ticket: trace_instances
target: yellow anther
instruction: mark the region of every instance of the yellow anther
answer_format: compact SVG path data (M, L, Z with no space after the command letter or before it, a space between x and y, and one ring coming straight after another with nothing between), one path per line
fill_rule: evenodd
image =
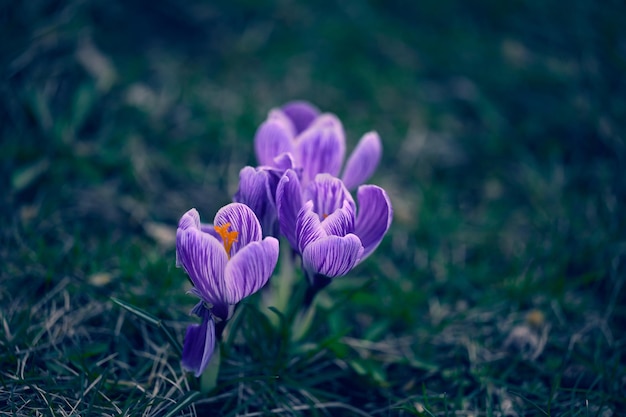
M237 242L237 239L239 232L235 231L227 231L231 224L226 222L223 226L214 226L215 231L221 236L224 248L226 252L229 259L230 259L230 253L233 242Z

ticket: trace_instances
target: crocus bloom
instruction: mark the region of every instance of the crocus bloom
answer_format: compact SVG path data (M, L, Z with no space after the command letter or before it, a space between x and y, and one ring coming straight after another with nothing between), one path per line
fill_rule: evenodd
M330 113L320 114L316 108L306 102L298 101L288 103L280 109L271 110L267 119L258 129L255 136L255 150L259 164L272 166L275 158L284 153L292 153L296 168L301 169L300 177L304 187L320 173L328 173L334 176L339 176L343 164L346 151L345 135L342 123L336 116ZM379 162L382 152L382 148L378 134L372 131L367 133L362 137L346 163L341 177L348 189L354 189L372 176Z
M262 228L263 236L279 237L279 228L275 203L276 188L279 181L286 169L294 168L294 164L292 156L288 153L284 153L275 158L273 166L263 166L255 167L247 166L242 169L239 174L239 187L233 198L233 201L245 204L253 210L260 222Z
M295 250L301 254L303 267L312 284L317 277L331 278L347 274L352 268L372 253L380 243L391 224L393 212L390 200L383 189L374 185L362 185L357 190L358 209L349 191L341 180L329 174L319 174L303 190L298 175L292 170L287 170L278 185L276 200L281 230Z
M202 318L202 324L189 325L185 337L182 356L182 366L199 377L208 364L225 323L229 319L235 304L257 291L267 282L276 265L279 252L277 239L270 237L262 238L261 226L253 211L244 204L232 203L220 208L215 217L213 227L201 224L198 212L193 208L183 215L179 222L176 246L177 266L182 266L195 286L190 292L199 297L200 301L192 312Z

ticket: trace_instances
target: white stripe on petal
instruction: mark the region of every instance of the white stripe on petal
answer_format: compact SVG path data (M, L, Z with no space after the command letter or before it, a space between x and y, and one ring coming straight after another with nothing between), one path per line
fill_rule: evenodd
M276 193L276 202L281 234L285 236L294 250L298 250L298 244L296 234L296 222L298 214L303 205L300 182L296 173L292 170L287 170L279 182Z
M357 195L359 205L355 229L355 233L361 240L365 249L363 259L370 255L380 243L392 223L393 212L390 200L385 191L380 187L373 185L364 185L359 187Z
M299 253L302 253L306 247L312 242L327 236L327 234L321 227L319 216L317 213L313 212L313 201L307 201L298 214L298 217L296 223L296 235L298 243L298 249Z
M339 174L345 154L345 136L341 122L337 117L331 114L323 114L317 118L313 124L296 138L296 145L295 156L297 164L303 169L302 177L302 181L305 185L314 179L317 174L322 173L326 173L336 176Z
M187 370L193 372L197 378L201 375L207 366L213 354L215 347L215 323L207 310L203 315L203 320L201 324L195 324L188 327L185 335L181 362L183 367Z
M306 247L303 253L303 268L310 274L320 274L332 278L347 274L354 267L361 257L363 251L363 247L358 237L353 234L349 234L343 237L331 236L313 242Z
M244 298L256 292L266 283L273 272L277 262L279 253L279 247L278 240L272 237L267 237L262 241L249 244L240 251L230 260L226 266L225 275L225 301L230 304L236 304Z
M350 233L354 233L355 227L355 210L353 205L348 200L344 200L341 208L336 210L330 214L321 222L321 226L328 235L344 236Z
M230 203L219 210L216 214L214 221L215 226L222 226L230 222L230 227L227 231L236 231L238 234L237 239L233 244L231 249L230 256L232 257L247 244L261 240L262 236L262 231L259 221L253 211L247 205L240 203Z
M186 230L177 230L177 249L178 261L184 268L198 292L206 302L213 304L222 303L224 289L223 276L227 260L227 256L222 244L212 236L199 230L200 229L191 228Z

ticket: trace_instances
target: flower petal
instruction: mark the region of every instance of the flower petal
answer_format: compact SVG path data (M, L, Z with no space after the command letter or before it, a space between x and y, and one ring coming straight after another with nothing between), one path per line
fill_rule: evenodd
M289 134L290 138L295 138L296 134L296 130L292 120L282 109L277 109L275 108L270 111L266 120L274 121L280 123Z
M334 211L334 212L322 220L321 226L327 235L344 236L350 233L354 233L355 227L355 210L353 205L349 200L344 200L343 207Z
M302 179L304 184L306 184L314 179L317 174L322 173L328 173L334 176L338 175L342 165L345 154L345 136L341 122L337 117L331 114L325 114L318 117L312 125L298 136L295 154L296 161L303 170Z
M288 152L285 152L280 154L274 158L272 166L282 173L288 169L295 169L295 163L294 158L292 153Z
M203 320L201 324L193 324L188 327L185 335L181 363L184 369L193 372L196 377L200 376L207 366L213 354L215 347L215 324L211 316L209 311L203 308L204 312L200 313Z
M280 228L280 232L285 236L294 250L298 248L296 236L296 223L298 214L303 204L300 182L296 173L292 170L287 170L279 182L276 193L276 203Z
M235 202L239 202L245 204L252 209L259 218L259 212L263 213L268 202L266 188L268 177L267 171L259 170L249 166L245 166L239 173L239 187L234 196Z
M273 230L277 227L277 216L273 193L271 189L272 175L270 171L265 169L256 169L248 166L243 168L240 172L239 179L239 188L233 198L235 202L242 203L250 207L257 217L262 227L262 232L264 236L277 234L277 230Z
M380 243L391 224L393 216L393 209L389 198L386 192L380 187L373 185L363 185L358 188L357 197L359 203L358 214L356 219L355 232L362 242L364 247L363 259L370 255Z
M289 118L292 122L295 128L297 134L305 130L320 113L317 108L308 102L304 101L292 101L285 104L281 109Z
M298 246L297 246L299 253L303 253L304 249L312 242L318 240L327 236L326 232L321 227L319 215L313 211L313 201L307 201L299 212L296 223L296 235L298 242Z
M176 253L177 263L185 269L201 298L205 301L212 304L220 303L224 289L223 278L227 257L222 244L212 236L203 232L193 223L188 223L184 215L177 230L176 245Z
M288 152L293 152L294 143L293 142L294 135L293 128L290 124L289 119L285 116L280 117L277 113L272 112L267 120L259 126L255 135L254 142L255 152L260 165L272 166L274 158L283 153Z
M342 178L345 185L348 189L353 189L362 184L371 177L379 164L382 153L382 147L379 135L375 132L368 132L363 136L350 156L345 166Z
M344 201L347 201L355 208L354 201L350 193L340 179L328 174L318 174L313 182L309 183L304 192L304 201L313 200L313 210L323 218L329 215L343 206Z
M199 229L201 224L199 214L195 208L192 208L183 215L179 221L178 228L184 230L191 228Z
M237 238L232 245L230 256L232 257L240 250L249 243L261 240L262 236L262 231L259 221L253 211L247 205L240 203L230 203L219 210L215 215L214 224L220 227L230 222L230 227L228 231L236 231L238 234Z
M215 229L213 224L207 223L201 223L200 228L201 231L209 234L215 238L220 242L221 242L221 237L217 232Z
M185 230L192 228L199 229L201 228L201 224L199 214L195 208L192 208L183 215L179 221L177 232L177 237L178 235L178 231ZM176 259L175 263L176 267L181 267L182 263L179 257L178 249L176 252ZM177 241L178 243L178 237Z
M320 274L331 278L347 274L356 264L359 260L363 252L363 247L358 237L353 234L349 234L343 237L335 236L330 236L310 243L304 250L302 255L303 263L303 267L309 275L316 274Z
M225 276L225 300L230 304L236 304L244 298L256 292L266 283L273 272L277 262L279 253L279 247L278 240L272 237L268 237L259 242L253 242L248 245L231 258L226 267Z

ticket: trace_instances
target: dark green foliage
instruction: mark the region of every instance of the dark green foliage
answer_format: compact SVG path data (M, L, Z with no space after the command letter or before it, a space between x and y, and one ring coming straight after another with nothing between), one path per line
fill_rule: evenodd
M626 121L626 8L622 2L490 1L248 1L223 2L51 1L6 2L0 9L0 302L0 415L216 415L617 416L626 413L625 281ZM111 296L151 313L182 343L193 301L185 274L175 267L173 240L178 218L194 206L206 222L232 198L241 166L255 164L252 139L268 111L290 99L306 99L343 119L350 151L364 132L375 128L383 138L384 158L372 182L388 189L396 212L392 229L376 252L348 276L337 279L319 294L312 328L299 342L292 341L291 317L269 311L256 295L241 305L225 333L218 388L206 395L198 393L198 382L182 371L176 350L160 330L110 301Z

